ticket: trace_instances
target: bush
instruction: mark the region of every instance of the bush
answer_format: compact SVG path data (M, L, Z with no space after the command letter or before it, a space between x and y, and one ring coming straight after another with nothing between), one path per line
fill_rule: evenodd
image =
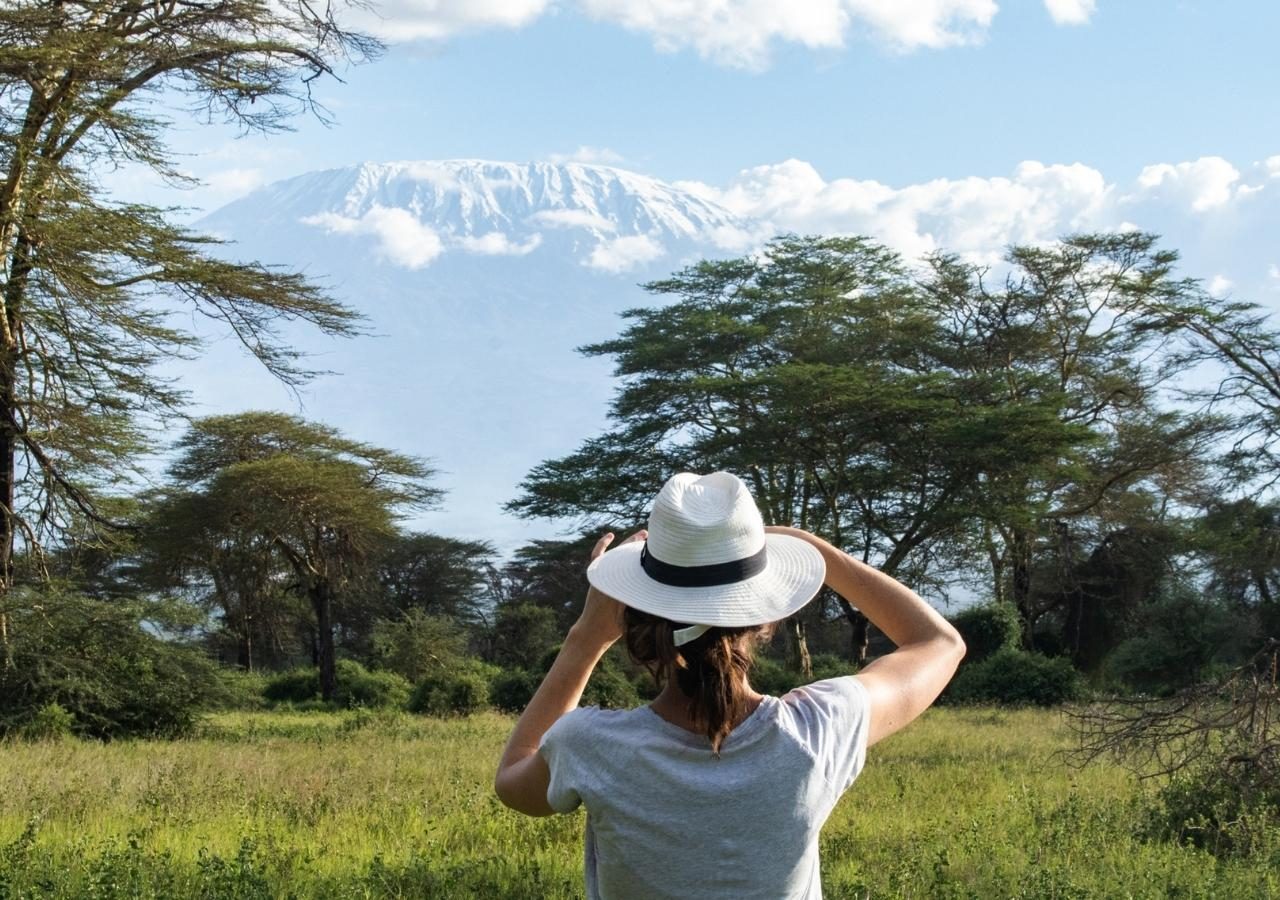
M756 656L749 674L749 680L753 688L762 693L775 696L782 696L803 682L801 676L775 660L762 656Z
M1276 844L1280 836L1280 791L1270 774L1248 766L1223 766L1220 761L1177 773L1162 787L1148 812L1142 836L1174 840L1205 849L1219 856L1246 856Z
M263 709L268 705L264 696L269 680L268 676L259 671L247 672L241 669L219 666L217 670L218 691L208 699L210 707L227 710L250 710Z
M123 598L107 601L52 590L38 594L19 590L10 597L12 667L0 667L0 735L22 732L39 718L48 725L50 704L55 704L73 716L69 728L78 735L108 739L138 736L177 736L191 732L199 713L220 690L217 668L198 648L157 636L154 626L167 624L171 611L166 605Z
M411 694L412 684L404 677L394 672L386 671L369 671L355 660L343 659L336 662L336 688L334 698L336 705L346 708L362 707L367 708L403 707Z
M521 712L532 697L540 682L539 677L522 668L503 669L492 681L490 687L490 700L495 708L508 712Z
M1051 706L1077 698L1081 689L1080 675L1066 659L1049 657L1005 647L982 661L964 666L943 695L951 702L959 703Z
M562 636L555 612L551 609L528 603L519 603L500 606L497 611L493 630L494 644L493 659L503 666L531 670L537 667L550 648L557 648Z
M418 684L408 702L409 711L433 716L468 715L486 708L490 701L490 684L498 670L494 667L481 664L473 664L461 669L429 675Z
M462 626L449 617L429 615L420 609L411 609L395 620L379 619L374 622L372 636L374 663L382 670L393 672L414 683L436 671L449 669L464 661L467 647L467 636Z
M1212 673L1214 666L1238 661L1238 648L1244 644L1245 625L1220 604L1189 589L1175 589L1166 593L1141 611L1134 628L1136 634L1118 645L1103 663L1104 679L1122 689L1164 696L1204 679Z
M75 719L71 713L56 702L51 702L40 708L21 728L19 733L21 737L27 740L59 740L73 735Z
M814 681L822 680L853 675L857 673L857 667L847 660L835 654L822 653L812 655L811 660Z
M990 602L967 608L950 618L950 622L960 633L967 647L964 664L968 666L981 662L1003 649L1018 649L1021 645L1021 624L1017 611L1012 604Z
M318 699L320 694L319 671L314 668L300 668L279 673L268 677L263 688L263 697L271 703L300 703Z

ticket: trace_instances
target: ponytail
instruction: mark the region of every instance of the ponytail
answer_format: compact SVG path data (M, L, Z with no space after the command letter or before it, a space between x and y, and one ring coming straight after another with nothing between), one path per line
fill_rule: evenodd
M626 606L624 616L626 647L633 660L648 669L660 690L674 677L677 687L688 699L687 711L692 723L711 740L713 754L717 756L723 740L747 713L746 677L753 662L756 644L772 637L773 625L737 627L713 627L697 638L679 647L674 644L673 632L684 625Z

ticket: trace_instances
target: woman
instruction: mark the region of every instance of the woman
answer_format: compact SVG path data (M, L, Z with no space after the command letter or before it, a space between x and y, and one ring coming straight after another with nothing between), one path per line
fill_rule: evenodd
M515 726L500 763L494 786L502 803L536 817L586 806L585 869L588 897L820 898L818 833L837 800L860 773L868 747L921 715L949 681L966 649L956 630L911 590L822 540L798 529L765 526L746 486L732 474L720 472L701 477L686 472L670 479L655 499L647 528L606 554L613 535L604 535L593 550L586 604L552 667ZM773 626L809 602L824 582L863 611L898 647L867 666L859 674L816 682L777 698L755 692L747 677L754 645L770 636ZM650 705L627 711L576 708L590 675L605 650L622 637L634 659L653 671L662 691Z

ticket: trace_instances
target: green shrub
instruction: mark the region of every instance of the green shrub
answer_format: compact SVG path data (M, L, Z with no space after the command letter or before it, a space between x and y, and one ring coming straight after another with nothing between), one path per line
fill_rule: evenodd
M983 661L963 666L946 690L945 699L955 703L1052 706L1076 698L1080 695L1081 683L1079 674L1066 659L1049 657L1005 647Z
M413 684L434 672L451 668L466 661L467 633L457 621L446 616L432 616L419 609L411 609L398 619L379 619L374 622L372 633L373 657L379 670L394 672Z
M1177 773L1159 791L1143 825L1142 836L1173 840L1205 849L1219 856L1248 856L1272 847L1280 849L1280 788L1273 776L1260 766L1224 765L1221 760Z
M266 679L263 689L263 698L272 703L298 703L318 699L320 695L319 671L315 668L299 668L271 675Z
M522 668L503 669L492 681L490 687L490 700L495 708L508 712L521 712L532 697L540 682L539 677Z
M72 730L78 735L108 739L141 736L175 736L190 733L201 711L219 691L217 667L199 648L157 636L154 626L166 624L172 612L165 604L124 598L107 601L51 590L38 594L20 589L10 601L12 666L0 666L0 735L20 733L51 704L56 704L73 716Z
M27 740L58 740L72 736L75 723L74 715L56 702L51 702L40 708L21 728L19 733L21 737Z
M339 707L348 708L360 707L369 708L403 707L411 694L412 684L404 677L392 671L370 671L355 660L343 659L336 662L336 686L334 700Z
M756 656L749 674L749 680L753 688L762 693L775 696L781 696L803 683L801 676L775 660L764 656Z
M224 666L219 666L217 670L217 690L209 699L209 707L224 710L253 710L268 708L264 693L270 677L260 671L248 672L241 669Z
M428 675L417 685L408 701L408 708L410 712L435 716L466 715L479 711L487 707L490 701L490 682L494 677L495 667L479 664L474 664L458 670Z
M950 618L950 622L960 633L967 647L964 663L967 666L979 663L1003 649L1015 649L1021 646L1021 623L1016 609L1012 604L991 602L967 608Z
M625 673L615 666L602 664L598 666L589 679L580 702L581 705L612 709L629 709L641 705L641 698L635 686Z
M811 656L811 663L814 681L853 675L857 673L857 667L849 661L835 654L823 653Z
M1103 666L1104 680L1121 689L1159 695L1166 695L1204 679L1219 665L1238 662L1238 648L1245 644L1245 625L1221 604L1190 589L1168 591L1140 612L1134 627L1134 635L1119 644L1105 660Z

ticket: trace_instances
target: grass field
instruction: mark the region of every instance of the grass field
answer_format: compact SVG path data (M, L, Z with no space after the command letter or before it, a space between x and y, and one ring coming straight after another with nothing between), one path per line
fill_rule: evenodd
M499 806L490 789L492 770L513 719L493 713L450 721L357 711L349 713L232 713L209 717L196 739L172 742L0 744L0 897L132 898L439 897L528 898L581 896L582 813L545 819L526 819ZM1053 756L1071 740L1062 718L1053 712L934 709L912 727L871 750L865 771L825 827L822 847L824 892L827 897L1098 897L1191 897L1246 898L1280 896L1280 858L1220 861L1196 849L1134 837L1147 800L1141 787L1117 767L1071 770Z

